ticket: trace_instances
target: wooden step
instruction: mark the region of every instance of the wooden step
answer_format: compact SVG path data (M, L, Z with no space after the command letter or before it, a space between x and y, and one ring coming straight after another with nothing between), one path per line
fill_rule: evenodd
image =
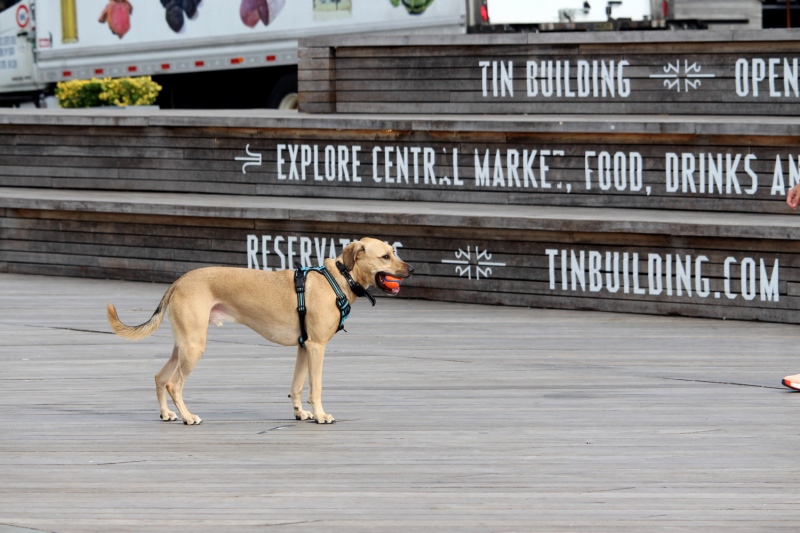
M8 110L0 113L0 187L28 187L136 192L195 193L360 200L387 200L521 206L632 208L654 210L725 211L735 213L786 213L785 193L800 177L800 118L748 117L583 116L579 117L421 116L318 116L276 111L146 111L132 110Z
M394 245L399 256L415 266L416 274L403 285L402 296L465 302L757 320L794 323L800 320L800 220L796 216L585 208L565 208L301 198L249 198L240 196L1 188L0 193L0 269L11 272L172 282L190 269L214 265L265 268L289 268L295 260L309 266L340 252L348 241L371 235Z

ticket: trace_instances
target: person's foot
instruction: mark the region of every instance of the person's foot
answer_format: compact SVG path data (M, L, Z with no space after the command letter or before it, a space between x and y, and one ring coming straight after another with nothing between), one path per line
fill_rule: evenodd
M797 390L800 390L800 373L795 375L787 376L782 380L782 384L787 387Z

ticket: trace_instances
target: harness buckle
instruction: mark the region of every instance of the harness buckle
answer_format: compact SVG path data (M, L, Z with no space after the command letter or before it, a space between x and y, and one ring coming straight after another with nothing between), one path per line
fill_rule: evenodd
M298 262L295 262L295 266L296 268L294 277L295 289L297 293L304 292L305 280L305 274L304 270Z

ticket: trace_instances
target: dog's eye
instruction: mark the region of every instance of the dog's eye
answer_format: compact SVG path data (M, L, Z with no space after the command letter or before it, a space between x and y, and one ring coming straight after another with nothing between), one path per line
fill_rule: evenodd
M390 259L390 256L387 254L383 256L383 259L388 260Z

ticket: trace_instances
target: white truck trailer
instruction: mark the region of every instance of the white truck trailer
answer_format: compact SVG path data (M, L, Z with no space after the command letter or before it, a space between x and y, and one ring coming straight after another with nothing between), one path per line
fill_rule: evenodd
M157 104L171 108L292 108L296 103L298 38L314 36L361 33L464 33L468 31L548 31L658 29L675 27L676 11L681 19L706 11L727 16L724 9L709 9L716 0L423 0L0 0L0 106L30 102L41 104L57 82L78 79L150 75L164 87ZM758 0L723 0L727 4L758 6Z
M291 107L291 94L296 92L297 39L309 36L360 33L465 33L465 0L8 0L0 0L0 101L8 103L30 101L51 91L55 82L78 79L150 75L164 86L160 103L169 107L216 107L249 107Z

